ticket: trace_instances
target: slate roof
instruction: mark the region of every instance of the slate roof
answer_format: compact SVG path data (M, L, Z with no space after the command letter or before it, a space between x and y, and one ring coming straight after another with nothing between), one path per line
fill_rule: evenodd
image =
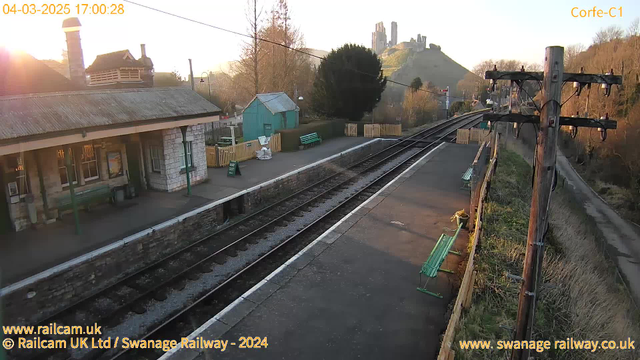
M92 90L0 97L0 142L13 141L28 137L43 135L50 136L71 131L99 127L124 127L138 124L202 116L217 115L221 110L189 88L169 87L161 88L107 90Z
M294 111L298 109L295 103L288 97L286 93L282 92L271 93L257 94L254 99L258 99L272 114L289 111Z
M18 52L11 52L0 46L0 96L47 92L66 91L75 90L73 83L68 79L32 56L26 53Z
M124 67L136 67L141 68L146 67L144 63L140 60L136 60L128 50L119 51L106 54L98 55L95 60L90 66L86 68L86 73L94 73L96 72L117 69ZM130 54L131 58L125 57Z

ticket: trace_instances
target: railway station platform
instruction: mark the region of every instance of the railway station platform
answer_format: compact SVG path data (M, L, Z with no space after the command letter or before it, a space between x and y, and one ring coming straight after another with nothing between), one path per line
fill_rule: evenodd
M282 266L189 336L194 338L229 340L226 351L177 348L165 354L161 359L185 360L190 359L351 359L427 359L436 357L440 346L440 334L446 329L448 304L455 297L459 274L439 273L437 281L431 281L429 287L443 295L441 299L417 291L420 270L444 229L457 227L449 219L459 209L469 210L469 191L461 189L461 176L472 162L479 145L461 145L445 143L437 147L379 192L357 208ZM267 337L268 347L260 349L242 349L238 347L240 337ZM465 252L468 241L468 232L462 229L452 249ZM445 259L443 268L456 270L462 258L452 254Z
M372 140L367 138L355 137L342 137L324 141L322 145L310 148L303 151L275 153L269 161L251 160L240 163L241 175L233 178L227 177L227 168L208 168L209 179L205 182L194 186L190 197L185 196L186 190L170 193L155 191L145 191L137 198L125 201L123 206L115 207L106 204L95 208L90 213L79 211L82 234L76 236L73 215L68 215L62 220L36 230L31 229L19 232L0 235L0 268L2 277L0 284L1 288L112 243L126 237L207 204L224 198L272 179Z

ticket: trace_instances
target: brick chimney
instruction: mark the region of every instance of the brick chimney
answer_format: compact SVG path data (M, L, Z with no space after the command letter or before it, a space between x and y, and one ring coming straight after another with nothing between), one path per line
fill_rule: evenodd
M80 29L81 25L77 17L68 18L63 21L62 28L66 35L70 80L79 88L86 88L86 78L82 47L81 46Z
M146 52L146 48L145 44L141 44L141 57L139 60L143 63L144 69L141 75L145 87L153 87L154 69L152 60L147 56Z

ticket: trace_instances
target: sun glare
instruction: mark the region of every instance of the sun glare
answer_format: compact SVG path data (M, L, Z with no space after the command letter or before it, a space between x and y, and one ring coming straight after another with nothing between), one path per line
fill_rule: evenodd
M11 41L11 39L4 39L0 40L0 48L4 48L10 52L14 53L21 52L25 52L24 48L20 46L20 44L14 41Z

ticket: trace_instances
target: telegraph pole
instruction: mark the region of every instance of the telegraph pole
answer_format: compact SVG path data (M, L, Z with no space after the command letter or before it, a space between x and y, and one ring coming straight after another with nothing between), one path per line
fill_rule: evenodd
M523 123L539 124L535 153L534 178L527 243L522 277L517 277L522 283L520 291L514 341L530 341L533 330L536 304L539 297L539 285L542 275L542 266L544 251L544 238L548 229L550 200L555 180L557 144L557 138L561 126L570 126L572 138L576 136L578 127L598 128L601 140L605 141L607 129L617 129L617 123L606 116L599 119L560 116L562 104L562 85L566 82L573 82L576 91L573 95L580 96L581 91L593 83L601 83L606 96L610 96L612 84L622 85L622 77L613 75L613 70L606 74L564 73L563 61L564 48L556 46L546 47L544 72L525 72L523 67L520 71L497 71L495 65L493 71L485 72L485 79L492 79L492 88L495 92L496 80L511 80L510 94L514 85L521 90L525 81L542 81L542 102L539 108L539 115L526 115L510 111L506 114L485 113L482 119L497 122L516 122L520 128ZM519 350L513 349L510 360L528 360L530 351L526 349Z
M559 119L564 68L563 63L564 48L556 46L546 47L542 94L542 103L540 115L540 126L535 153L535 168L527 243L523 274L523 284L520 291L516 326L515 341L530 340L534 320L535 308L544 252L544 236L548 227L548 213L556 162L557 138L560 125ZM529 349L513 350L511 360L529 359Z

